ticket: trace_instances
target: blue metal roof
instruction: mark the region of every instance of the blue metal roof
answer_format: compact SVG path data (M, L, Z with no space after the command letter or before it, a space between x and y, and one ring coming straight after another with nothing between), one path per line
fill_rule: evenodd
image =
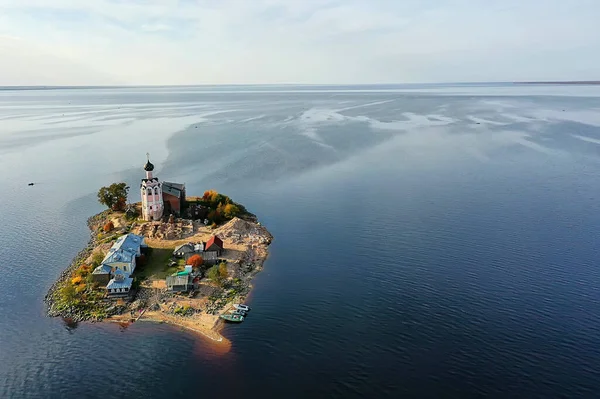
M101 265L97 267L96 267L92 273L93 274L110 274L110 273L112 269L110 266L106 265Z
M115 279L114 278L110 280L106 287L108 289L131 288L133 280L133 278L129 277L128 277L121 281L115 281Z
M115 263L116 262L131 263L136 254L135 252L127 250L117 249L111 248L102 263L105 264Z
M131 263L134 257L138 254L140 247L144 244L143 237L132 233L129 233L118 238L117 240L110 249L105 258L103 260L101 264L118 262Z
M132 250L137 252L143 243L143 237L132 233L127 234L122 236L113 244L113 248L127 250Z

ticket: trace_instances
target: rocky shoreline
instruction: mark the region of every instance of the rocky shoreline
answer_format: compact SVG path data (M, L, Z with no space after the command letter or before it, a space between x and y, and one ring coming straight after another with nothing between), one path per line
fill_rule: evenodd
M87 224L91 231L90 238L85 248L79 252L50 288L44 300L46 305L48 315L52 317L61 317L71 322L83 322L109 321L128 322L136 321L143 317L146 320L175 324L200 333L214 341L225 340L216 330L219 326L219 315L235 302L242 302L252 289L251 280L260 271L268 255L268 248L273 237L253 216L246 219L236 218L212 230L205 226L199 227L188 237L177 240L162 238L148 237L150 229L144 226L144 222L130 221L122 224L107 238L101 227L115 215L110 211L105 211L88 218ZM219 235L225 243L225 255L228 273L227 284L217 285L210 281L201 284L199 289L190 296L167 292L165 288L158 288L154 285L160 280L142 280L139 286L135 288L129 298L118 300L107 299L96 289L92 300L81 300L73 306L68 306L61 299L60 292L90 259L97 249L102 248L105 243L120 234L131 232L145 235L149 247L161 250L179 245L184 240L203 239L206 234ZM187 223L186 219L176 223Z
M55 295L60 286L68 280L72 276L74 272L92 253L98 245L97 239L98 233L95 227L106 218L108 211L104 211L92 216L87 219L87 225L90 230L90 238L85 248L80 251L73 259L69 266L63 270L55 282L50 287L44 299L46 305L47 315L51 317L61 317L69 319L75 322L90 320L92 318L75 308L60 310L56 308L56 302Z

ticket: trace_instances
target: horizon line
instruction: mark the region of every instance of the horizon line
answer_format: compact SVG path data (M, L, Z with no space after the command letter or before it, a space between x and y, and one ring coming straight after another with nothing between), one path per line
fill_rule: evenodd
M571 84L596 85L600 84L600 80L541 80L539 81L530 80L526 81L483 81L461 82L430 82L408 83L219 83L211 84L207 83L191 84L117 84L95 85L0 85L0 90L5 89L33 89L90 88L136 88L169 87L254 87L258 86L269 87L294 86L299 87L332 86L337 87L350 86L354 87L369 86L412 86L435 85L475 85L498 84Z

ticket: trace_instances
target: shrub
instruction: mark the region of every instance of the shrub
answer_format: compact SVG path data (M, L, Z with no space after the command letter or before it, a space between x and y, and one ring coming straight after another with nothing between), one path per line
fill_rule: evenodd
M188 259L187 264L190 265L191 265L196 268L200 267L203 263L203 259L199 254L195 254Z
M194 311L192 307L191 306L186 304L180 307L177 307L174 311L175 314L182 315L189 315L193 314Z
M75 289L76 293L81 293L85 291L86 289L87 288L85 283L83 283L76 286Z
M215 210L213 210L208 213L207 218L209 221L215 224L217 224L221 222L222 221L222 217L221 212L217 209Z
M220 278L219 269L220 268L216 265L208 269L206 273L207 277L213 281L218 282Z
M75 277L71 279L71 284L75 285L79 284L83 282L83 278L80 276L75 276Z
M231 219L239 215L240 213L240 209L236 205L229 203L230 204L226 204L223 208L223 214L227 219Z
M84 264L78 268L75 272L76 276L86 277L90 272L90 267Z
M103 259L104 259L104 255L100 252L95 252L92 257L92 261L91 264L92 268L95 268L100 265Z
M108 221L103 227L104 232L108 233L109 232L113 230L114 228L115 227L113 222L112 221Z
M76 294L75 287L71 284L68 281L58 292L60 300L67 303L72 302L75 298Z
M223 262L219 264L219 275L221 279L226 279L228 276L227 266L226 263Z
M227 267L226 263L224 262L214 266L207 270L206 276L209 278L214 282L221 286L222 286L228 276Z

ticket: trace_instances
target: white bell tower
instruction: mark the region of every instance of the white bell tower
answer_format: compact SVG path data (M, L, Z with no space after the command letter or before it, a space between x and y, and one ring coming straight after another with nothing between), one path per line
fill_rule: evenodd
M147 162L144 167L146 174L146 178L142 180L140 188L142 204L141 206L142 210L142 219L149 221L157 221L161 219L163 215L164 207L162 191L162 185L157 178L153 176L154 165L149 160L149 155L147 152Z

